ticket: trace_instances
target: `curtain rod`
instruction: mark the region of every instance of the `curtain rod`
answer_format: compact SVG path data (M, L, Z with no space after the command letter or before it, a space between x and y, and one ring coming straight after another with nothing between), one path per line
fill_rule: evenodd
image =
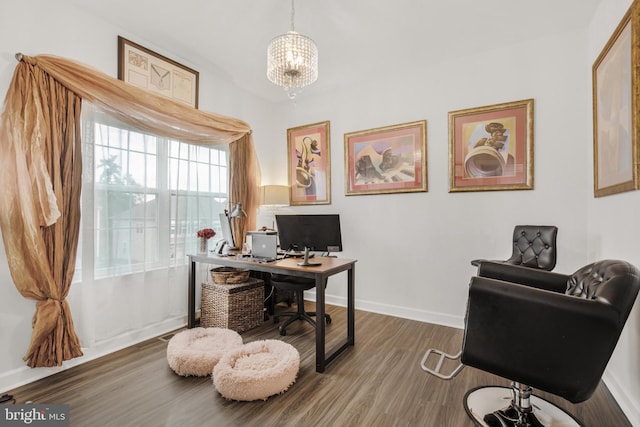
M15 54L15 57L18 62L21 62L23 60L24 56L21 52L19 52Z

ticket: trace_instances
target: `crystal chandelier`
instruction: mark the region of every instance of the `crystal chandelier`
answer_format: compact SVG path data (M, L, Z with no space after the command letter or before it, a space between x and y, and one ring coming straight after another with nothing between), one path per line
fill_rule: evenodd
M286 90L289 98L293 99L302 88L315 82L318 76L318 51L315 43L311 38L294 31L294 19L295 13L294 0L291 1L291 30L284 34L274 38L269 44L267 52L267 76L270 81Z

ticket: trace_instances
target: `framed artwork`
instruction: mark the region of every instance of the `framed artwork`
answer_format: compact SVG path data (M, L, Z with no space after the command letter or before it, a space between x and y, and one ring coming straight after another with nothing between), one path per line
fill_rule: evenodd
M506 190L532 190L534 179L533 172L533 117L534 99L518 101L449 112L449 130L450 192Z
M428 188L427 181L426 120L413 122L348 133L344 135L346 195L358 195L415 192L426 192Z
M198 109L199 72L189 68L126 39L118 35L118 79L132 85L185 104Z
M330 167L330 121L316 123L287 129L288 153L288 174L290 197L290 205L308 205L331 204Z
M640 3L636 0L627 12L592 67L593 93L594 169L594 196L599 197L638 189L639 181L640 154L638 146L640 138L639 104L640 94L638 84L638 74L640 70L640 37L638 33L640 21Z

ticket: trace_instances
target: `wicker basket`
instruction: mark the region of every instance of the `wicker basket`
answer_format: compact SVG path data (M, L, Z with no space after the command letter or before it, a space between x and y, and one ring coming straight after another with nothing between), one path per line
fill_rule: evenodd
M214 283L219 284L236 284L246 282L249 277L250 270L246 269L240 269L232 267L218 267L210 270L211 276Z
M213 283L202 283L201 311L200 324L203 327L220 327L242 332L260 325L264 320L263 302L264 298L264 284L262 280L252 278L242 284L226 285L221 285Z

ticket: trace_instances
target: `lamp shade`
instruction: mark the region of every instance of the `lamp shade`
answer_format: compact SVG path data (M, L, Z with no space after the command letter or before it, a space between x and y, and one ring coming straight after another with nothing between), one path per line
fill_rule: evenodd
M234 204L232 209L229 215L230 218L242 218L247 217L246 213L243 209L242 203L238 203Z
M284 185L265 185L260 188L260 192L261 196L260 205L265 206L285 206L289 204L289 187Z

